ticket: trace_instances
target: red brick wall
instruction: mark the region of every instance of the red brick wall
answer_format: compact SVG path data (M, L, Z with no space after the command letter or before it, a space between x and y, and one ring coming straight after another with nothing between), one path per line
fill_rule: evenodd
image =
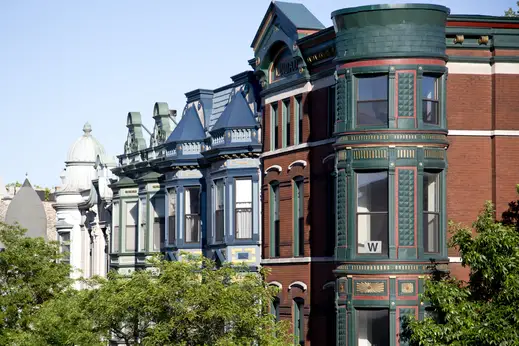
M494 85L494 90L495 124L495 129L502 130L519 130L519 75L494 75L493 81Z

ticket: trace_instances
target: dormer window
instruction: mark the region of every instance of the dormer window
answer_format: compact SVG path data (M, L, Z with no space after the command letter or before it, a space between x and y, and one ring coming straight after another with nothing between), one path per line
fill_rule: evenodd
M375 75L373 76L360 76L357 80L357 105L356 122L358 126L387 127L388 125L388 75Z

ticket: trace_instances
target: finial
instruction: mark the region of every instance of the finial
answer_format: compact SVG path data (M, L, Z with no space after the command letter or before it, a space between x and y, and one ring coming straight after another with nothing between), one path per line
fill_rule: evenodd
M92 130L91 125L87 122L86 122L83 128L83 130L84 134L88 136Z

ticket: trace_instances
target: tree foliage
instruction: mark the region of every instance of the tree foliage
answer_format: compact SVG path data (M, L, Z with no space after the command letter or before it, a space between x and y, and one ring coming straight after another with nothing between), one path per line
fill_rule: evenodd
M446 275L438 275L426 282L423 299L430 304L430 316L421 321L412 318L408 321L404 335L411 345L465 345L469 346L504 345L519 345L519 234L514 228L495 221L492 203L487 202L484 209L472 226L476 234L473 235L472 229L451 223L453 234L449 245L458 247L463 266L470 268L469 282L464 282Z
M23 238L23 231L16 227L2 225L0 239L6 246L6 251L0 253L2 290L8 293L0 297L1 320L6 322L0 326L0 345L13 344L23 346L105 345L107 340L117 339L127 345L255 345L293 345L293 338L289 335L287 324L278 322L267 311L277 288L269 287L264 280L265 272L253 273L245 266L217 265L214 261L198 256L187 256L185 260L175 262L154 258L148 270L140 270L125 276L111 271L107 278L96 277L82 282L88 288L81 290L74 290L68 277L70 266L58 262L59 258L57 244L47 244L41 239Z
M519 233L519 200L515 200L517 201L511 201L508 206L508 208L502 215L502 223L509 226L514 227ZM517 192L519 195L519 183L516 187Z
M25 230L19 227L0 223L0 241L4 246L4 250L0 252L0 345L7 345L15 334L29 329L33 316L41 307L44 303L55 298L69 287L71 282L69 278L70 268L68 264L58 262L60 257L57 243L47 243L41 238L28 238L24 237Z
M510 17L519 17L519 2L518 0L516 4L518 8L518 10L513 10L515 9L510 8L506 11L505 12L505 16Z

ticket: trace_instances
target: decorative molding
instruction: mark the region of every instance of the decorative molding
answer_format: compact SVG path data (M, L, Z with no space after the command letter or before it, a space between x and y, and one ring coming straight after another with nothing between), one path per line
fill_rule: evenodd
M299 165L302 166L304 169L307 165L307 162L303 160L297 160L293 162L288 166L287 170L290 171L294 165L295 166Z
M501 136L519 136L519 130L449 130L448 133L449 136L480 136L484 137Z
M289 258L277 258L263 259L261 262L262 265L280 264L299 263L323 262L333 262L335 258L331 257L291 257Z
M356 282L356 291L360 293L366 293L370 294L377 293L383 293L385 288L385 283L383 282Z
M462 261L461 257L449 257L449 262L452 263L461 263Z
M265 170L265 172L263 173L268 174L269 171L278 171L280 174L282 171L282 167L278 165L273 165L269 167Z
M308 290L307 289L307 285L303 282L299 281L294 281L296 282L292 282L288 287L289 292L293 287L299 287L304 291Z
M276 281L272 281L267 284L269 285L275 286L278 287L281 291L282 287L282 284L280 282Z
M313 142L309 142L291 146L271 151L265 152L259 156L262 158L273 156L281 154L284 154L303 149L323 145L335 143L335 139L331 137L331 139L322 140Z

